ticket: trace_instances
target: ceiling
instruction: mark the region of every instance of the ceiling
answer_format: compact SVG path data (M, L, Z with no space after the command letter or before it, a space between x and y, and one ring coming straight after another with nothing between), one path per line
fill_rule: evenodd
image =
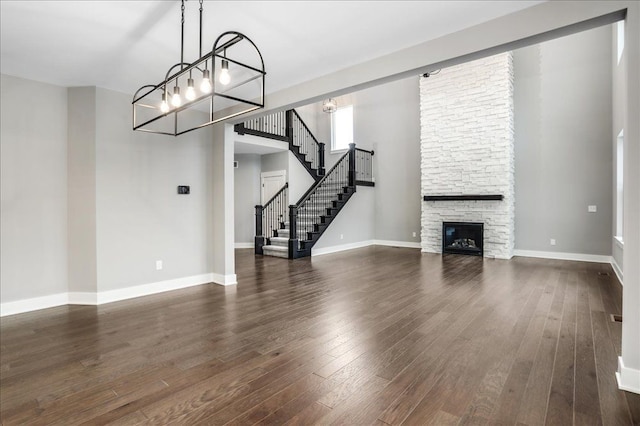
M541 1L216 1L204 0L203 50L210 50L216 37L226 30L238 30L251 38L262 52L267 73L266 92L271 93L290 86L529 7ZM131 94L142 85L160 83L169 67L180 60L180 1L11 1L1 0L0 5L0 69L1 73L63 86L96 86ZM185 60L190 62L198 58L198 0L188 0L186 4L185 45Z

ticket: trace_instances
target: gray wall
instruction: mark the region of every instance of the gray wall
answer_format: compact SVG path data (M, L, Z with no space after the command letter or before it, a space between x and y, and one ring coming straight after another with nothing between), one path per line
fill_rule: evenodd
M516 149L516 249L603 255L611 255L612 191L611 108L611 28L607 26L514 51L515 83L514 81ZM587 205L597 205L597 213L587 213ZM556 239L557 246L550 246L550 238Z
M373 167L376 182L375 193L375 239L380 240L410 242L419 243L421 224L420 156L419 85L417 76L354 93L357 115L354 111L356 144L375 151Z
M208 225L209 210L208 191L211 185L209 173L213 156L210 128L189 133L178 138L131 131L130 99L129 95L98 88L96 92L97 109L96 120L96 183L98 275L98 290L103 291L208 273L212 271L213 253L209 250L208 239L211 234ZM190 195L177 195L177 185L191 185ZM163 260L163 270L156 271L156 260Z
M362 242L368 242L375 239L375 212L372 208L375 196L375 189L371 187L366 187L358 186L356 192L351 198L312 249L312 255L320 250L331 247Z
M233 159L238 162L238 168L234 169L235 176L234 187L235 201L234 199L235 222L235 243L253 243L255 234L255 205L260 204L260 188L261 156L256 154L236 154Z
M97 240L96 181L96 87L91 87L68 88L67 130L68 134L67 146L68 216L68 286L70 292L95 292L97 288Z
M212 188L215 183L212 164L214 158L210 130L200 130L178 139L131 131L129 95L96 88L62 88L2 75L2 90L2 274L1 289L2 303L66 292L98 292L209 273L213 271ZM191 185L191 195L177 196L176 186L182 184ZM156 271L155 260L163 260L163 270Z
M1 161L0 222L1 245L0 250L0 298L2 303L67 292L67 89L60 87L2 75L0 82L0 157Z
M261 172L277 171L282 170L287 170L287 179L288 177L288 170L289 164L288 151L281 152L270 154L266 154L261 156Z
M288 195L289 193L289 203L292 204L297 202L315 182L313 178L296 157L289 150L288 155L288 173L287 177L289 184Z

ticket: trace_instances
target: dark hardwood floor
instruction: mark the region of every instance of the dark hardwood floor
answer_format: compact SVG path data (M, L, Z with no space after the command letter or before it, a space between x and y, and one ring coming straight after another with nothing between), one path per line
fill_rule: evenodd
M504 261L465 256L421 254L418 250L381 247L368 248L294 261L253 255L251 250L237 251L238 287L207 285L95 307L77 306L59 307L1 319L0 403L2 424L213 424L368 424L607 425L630 425L639 423L639 396L617 390L614 374L620 349L621 325L610 320L610 314L621 314L621 292L609 265L521 258Z

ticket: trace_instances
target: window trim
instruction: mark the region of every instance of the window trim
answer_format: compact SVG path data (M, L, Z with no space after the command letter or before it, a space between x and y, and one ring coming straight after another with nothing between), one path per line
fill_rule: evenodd
M335 121L336 113L341 110L347 109L351 109L352 126L351 127L352 139L350 143L353 143L353 133L354 127L353 123L354 119L354 111L353 104L348 104L350 105L345 105L337 108L335 112L331 114L331 144L330 151L332 154L337 153L343 153L348 151L349 147L341 148L336 148Z
M615 233L614 237L619 238L620 242L623 243L624 225L624 146L624 129L622 129L616 138L615 161L616 170L615 177L615 203L616 207L615 228Z

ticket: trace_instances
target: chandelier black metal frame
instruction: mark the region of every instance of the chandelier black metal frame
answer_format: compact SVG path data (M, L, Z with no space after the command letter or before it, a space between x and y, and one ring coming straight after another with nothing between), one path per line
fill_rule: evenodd
M211 52L202 55L202 34L203 0L199 0L200 29L199 34L199 58L192 63L184 62L184 28L185 0L181 0L181 53L180 62L169 68L163 81L155 85L146 85L137 90L133 97L133 130L176 136L226 120L264 107L265 89L265 72L263 58L257 46L244 34L234 31L223 32L215 41ZM254 60L251 64L247 63L247 59Z

